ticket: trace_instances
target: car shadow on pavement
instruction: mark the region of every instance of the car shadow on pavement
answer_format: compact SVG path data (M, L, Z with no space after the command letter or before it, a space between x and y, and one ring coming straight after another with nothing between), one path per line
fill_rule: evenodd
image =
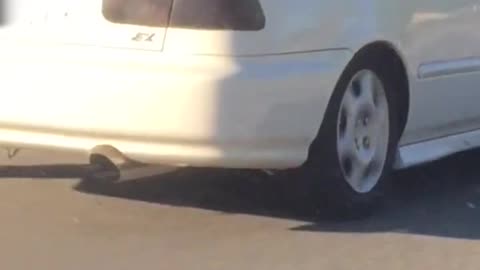
M367 219L340 223L321 221L321 220L291 229L297 231L326 232L339 233L343 232L354 233L396 233L476 240L480 239L480 167L478 163L480 152L476 151L462 154L427 165L397 173L395 181L393 196L388 200L384 208L378 213Z
M311 209L299 180L286 177L269 177L265 174L256 172L209 169L184 169L173 173L128 182L112 183L89 180L82 180L74 187L77 191L91 194L114 197L180 207L185 207L212 210L226 213L255 215L302 221L306 224L290 229L296 231L345 233L399 233L465 239L480 239L480 167L478 163L480 156L480 150L476 150L427 165L397 173L395 177L394 191L382 209L367 219L344 222L332 221L322 217L317 210ZM76 178L85 171L80 165L66 165L17 167L9 166L0 167L0 177L9 177L46 179L57 178Z
M181 207L188 207L220 211L226 213L240 213L305 221L306 225L290 229L296 231L366 233L402 233L465 239L480 239L480 167L478 163L480 151L472 151L427 165L397 173L395 177L394 192L383 209L368 219L345 222L333 222L323 218L310 209L302 190L294 179L269 177L260 173L220 170L199 170L187 169L166 175L153 177L135 181L112 184L88 181L83 181L76 187L77 191Z

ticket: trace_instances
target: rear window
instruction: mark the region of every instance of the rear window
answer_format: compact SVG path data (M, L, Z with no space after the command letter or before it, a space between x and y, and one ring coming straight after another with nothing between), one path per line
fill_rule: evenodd
M246 30L244 31L260 30L264 28L266 21L264 13L259 0L103 0L103 13L105 18L114 23L139 25L157 27L171 27L193 29L232 30Z
M171 24L174 27L200 29L214 29L237 30L262 30L265 26L265 17L261 6L258 0L175 0L173 10L173 14Z
M109 21L114 23L138 25L154 27L164 27L168 25L170 10L171 12L172 0L103 0L103 16Z

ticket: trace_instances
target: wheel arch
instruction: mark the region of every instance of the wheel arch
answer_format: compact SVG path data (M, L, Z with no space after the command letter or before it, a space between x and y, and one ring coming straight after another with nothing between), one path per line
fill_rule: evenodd
M410 111L410 81L408 67L400 50L391 42L383 40L378 40L366 44L356 51L350 62L355 61L357 58L362 57L374 59L387 69L389 74L394 81L394 84L398 86L395 93L398 99L399 119L399 125L400 136L402 135L406 127Z
M361 58L376 59L382 66L386 66L390 75L391 75L395 85L399 85L395 92L396 96L399 101L397 107L399 111L398 128L399 142L406 128L410 110L410 82L406 63L399 50L391 43L387 41L380 40L368 43L356 50L352 50L354 53L350 60L347 64L339 77L335 87L335 89L342 78L344 73L351 64ZM310 146L309 153L310 158L312 151L315 151L315 148L320 147L319 138L322 134L325 118L319 128L317 135L315 139ZM330 108L333 98L332 94L327 108Z

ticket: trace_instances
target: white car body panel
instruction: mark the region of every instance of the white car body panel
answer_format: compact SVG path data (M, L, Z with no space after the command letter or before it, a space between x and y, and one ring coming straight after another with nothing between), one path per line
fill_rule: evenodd
M203 166L280 169L299 166L307 159L309 147L316 135L335 85L344 69L357 51L369 44L381 42L392 47L405 64L409 81L409 96L408 121L400 143L398 168L412 166L480 145L480 106L480 72L480 35L475 31L480 22L480 0L421 0L415 1L353 0L319 1L261 0L267 23L262 31L235 31L145 27L107 23L101 16L99 0L9 0L7 7L7 23L0 31L0 70L4 76L3 85L7 90L2 97L9 102L0 107L0 142L45 147L56 147L88 153L94 146L106 144L112 145L128 156L143 162L183 166ZM156 34L149 43L131 39L140 33Z
M430 140L423 142L400 147L398 157L394 166L397 169L404 169L423 164L453 154L468 150L480 146L480 130L473 130L475 131L466 132L459 134Z
M96 0L84 0L80 1L70 0L8 0L6 6L6 12L5 24L0 31L0 36L9 40L16 39L21 41L66 44L116 48L127 48L162 51L164 38L167 28L124 25L113 24L105 20L102 15L102 1ZM156 37L149 42L137 42L134 38L139 33L148 33Z
M339 73L351 57L350 51L328 51L311 54L255 57L232 60L224 57L190 56L181 57L145 52L91 48L57 47L23 44L22 49L16 41L10 49L0 51L0 69L3 75L3 86L15 87L16 91L6 92L4 106L0 106L0 142L12 143L16 145L54 147L86 152L99 145L112 145L130 158L147 163L154 163L176 166L221 166L237 168L286 168L300 165L307 155L308 147L315 137ZM332 90L319 93L317 87ZM306 119L303 115L318 115ZM85 55L96 55L85 60ZM23 79L25 74L29 74L27 81ZM285 126L286 118L290 123Z

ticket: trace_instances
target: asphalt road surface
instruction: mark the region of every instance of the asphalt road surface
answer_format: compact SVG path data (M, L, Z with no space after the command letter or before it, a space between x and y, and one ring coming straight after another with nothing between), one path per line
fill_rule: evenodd
M73 178L77 173L74 167L44 168L33 167L20 170L7 167L0 170L4 178L0 180L0 269L10 270L23 269L51 270L62 269L99 269L104 270L139 269L203 269L207 270L284 269L367 269L371 270L440 269L480 269L480 152L476 151L396 174L395 190L385 208L370 219L340 223L330 221L299 211L304 203L301 193L295 192L295 179L271 179L261 174L212 170L184 170L163 176L116 184L100 184ZM45 159L53 157L53 152L36 156Z

